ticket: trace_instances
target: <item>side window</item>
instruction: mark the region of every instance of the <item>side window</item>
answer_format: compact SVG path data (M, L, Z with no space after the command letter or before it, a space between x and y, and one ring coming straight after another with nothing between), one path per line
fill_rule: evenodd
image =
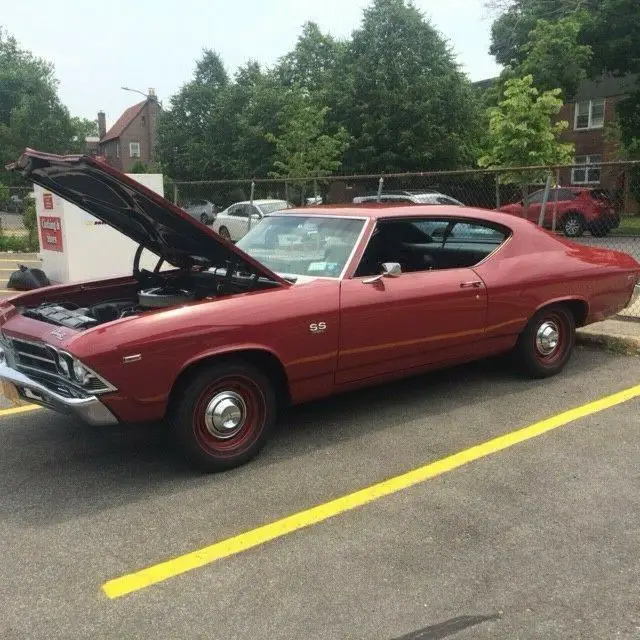
M566 189L558 189L558 200L562 201L573 200L576 198L576 194ZM550 195L551 200L555 199L555 192Z
M380 221L372 237L355 274L356 278L380 274L382 262L400 263L402 273L411 273L437 270L472 267L483 260L500 246L509 235L509 230L479 222L443 218L441 219L428 218L406 220Z
M494 228L477 223L458 222L453 227L450 233L445 240L444 246L446 247L454 245L458 242L468 244L476 244L483 245L488 243L498 245L502 243L506 237L505 233Z
M229 215L236 217L241 217L248 218L248 205L239 204L230 210Z
M539 191L535 192L529 196L529 204L541 204L543 200L544 193L544 189Z

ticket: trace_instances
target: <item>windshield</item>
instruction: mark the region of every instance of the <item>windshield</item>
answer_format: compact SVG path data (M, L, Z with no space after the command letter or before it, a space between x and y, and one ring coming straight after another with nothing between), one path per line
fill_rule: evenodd
M340 276L354 248L364 224L363 220L341 218L297 215L268 216L238 241L237 246L242 250L278 274L301 276L329 277L336 278Z
M264 215L282 210L284 209L291 208L291 206L288 202L284 201L273 201L275 202L262 203L258 205L260 210Z

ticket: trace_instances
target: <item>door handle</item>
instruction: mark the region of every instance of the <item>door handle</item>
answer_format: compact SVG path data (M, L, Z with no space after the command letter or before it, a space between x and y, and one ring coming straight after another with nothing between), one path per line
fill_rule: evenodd
M466 282L461 282L460 284L460 288L481 288L483 284L481 281L468 281Z

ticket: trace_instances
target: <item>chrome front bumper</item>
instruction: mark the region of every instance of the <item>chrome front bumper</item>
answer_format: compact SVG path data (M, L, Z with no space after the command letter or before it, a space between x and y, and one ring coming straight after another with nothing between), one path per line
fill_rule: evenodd
M2 352L0 348L0 381L12 385L20 399L37 404L61 413L74 416L91 425L108 425L117 424L118 420L111 412L97 397L92 395L81 398L73 398L62 396L41 384L9 366L6 362L2 361Z

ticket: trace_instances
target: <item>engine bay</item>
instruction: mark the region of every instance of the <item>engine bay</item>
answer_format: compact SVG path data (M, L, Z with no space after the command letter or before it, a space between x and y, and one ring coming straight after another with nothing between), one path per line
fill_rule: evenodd
M174 307L205 299L213 300L217 297L277 286L276 283L257 277L253 274L235 269L180 270L165 272L138 270L134 277L138 283L134 290L130 285L125 295L95 302L83 304L82 295L73 295L66 299L44 302L36 306L21 309L22 315L58 326L79 330L89 329L105 323L159 309Z

